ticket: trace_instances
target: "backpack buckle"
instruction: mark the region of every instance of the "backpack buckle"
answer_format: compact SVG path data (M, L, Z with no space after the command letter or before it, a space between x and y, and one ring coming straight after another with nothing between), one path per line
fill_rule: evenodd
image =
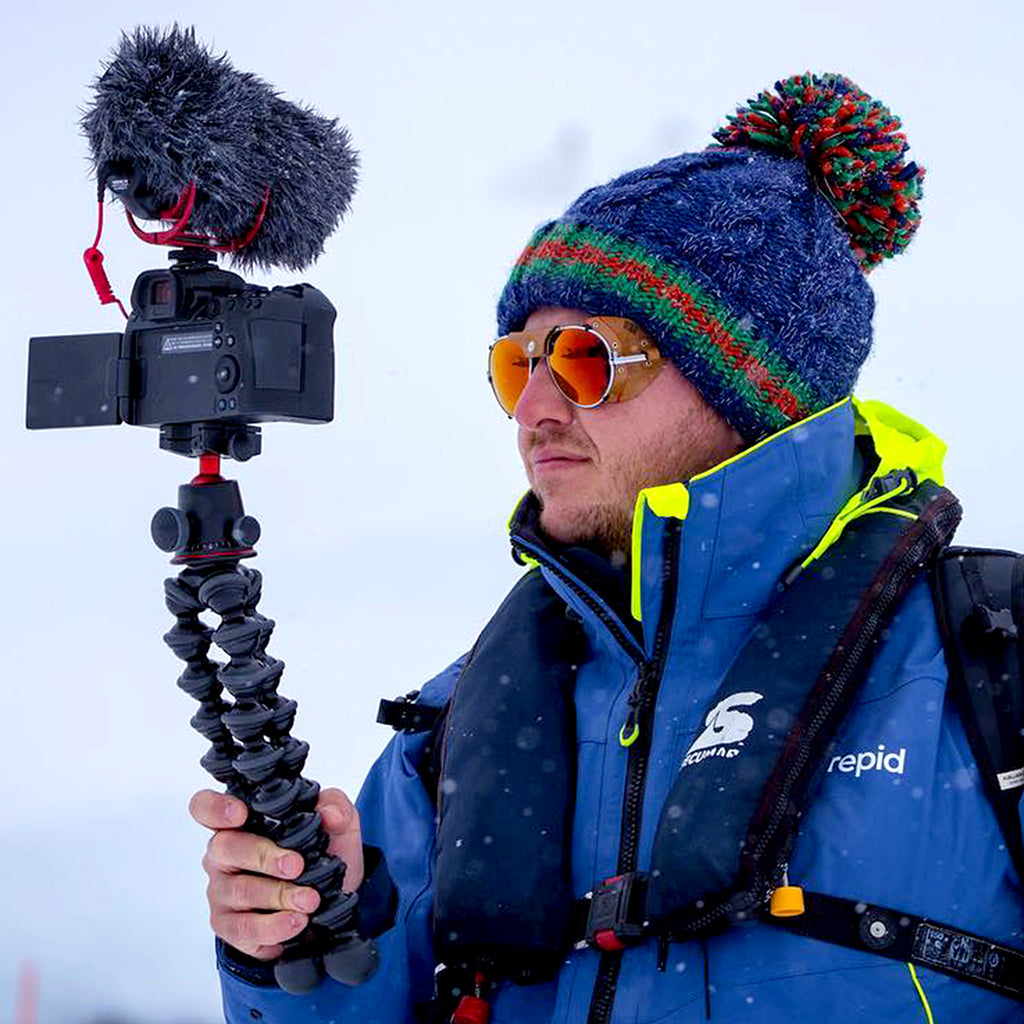
M584 936L585 944L604 951L619 951L643 941L646 934L643 909L646 892L646 877L638 873L631 872L611 877L599 883L589 895L589 909Z
M420 691L414 690L404 696L400 696L393 700L382 699L379 703L376 721L380 724L388 725L398 732L412 733L429 731L442 713L443 708L416 702Z

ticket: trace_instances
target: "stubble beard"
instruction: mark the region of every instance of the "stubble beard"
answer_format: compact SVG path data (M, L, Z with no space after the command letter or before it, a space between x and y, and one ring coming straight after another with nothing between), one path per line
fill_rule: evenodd
M552 523L549 516L545 515L544 497L539 497L541 508L540 524L545 533L557 541L568 544L587 544L600 550L615 564L626 564L631 543L632 505L627 509L609 504L590 504L575 510L571 522Z
M591 496L590 500L569 506L561 516L545 504L544 496L534 487L541 509L540 524L543 531L558 542L569 544L586 544L600 550L616 565L625 565L630 556L635 505L640 491L646 488L687 481L733 454L736 448L728 444L712 442L709 428L715 415L708 409L701 409L671 434L659 438L659 445L645 452L643 463L635 459L613 466L599 466L606 474L596 495ZM558 492L551 495L550 505L557 508ZM571 482L561 484L571 495ZM594 458L597 452L591 447L586 453ZM548 437L552 441L562 441L562 437ZM578 450L583 446L577 442L574 447Z
M679 437L670 445L648 453L648 459L642 464L635 460L612 467L603 466L606 476L601 482L600 493L576 504L569 498L569 506L559 515L557 511L561 496L557 492L550 495L550 502L535 488L541 509L540 524L545 533L558 542L570 544L586 544L602 551L614 564L623 565L628 559L632 541L632 529L636 499L641 489L686 480L710 465L707 459L696 460L685 438ZM571 496L571 481L562 485Z

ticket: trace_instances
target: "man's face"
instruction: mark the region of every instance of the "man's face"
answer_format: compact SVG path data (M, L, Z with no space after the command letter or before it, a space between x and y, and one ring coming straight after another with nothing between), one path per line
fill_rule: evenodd
M627 401L584 410L569 403L555 387L546 368L537 365L515 409L519 449L531 487L542 505L541 526L550 537L563 543L592 542L603 548L616 562L624 562L629 547L633 510L638 492L645 487L685 480L736 453L743 447L743 440L708 404L672 364L665 362L658 376L640 395ZM589 316L585 311L546 306L533 312L524 326L526 330L583 322Z

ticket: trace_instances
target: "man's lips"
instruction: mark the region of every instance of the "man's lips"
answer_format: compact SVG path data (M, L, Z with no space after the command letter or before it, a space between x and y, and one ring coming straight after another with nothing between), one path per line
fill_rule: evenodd
M567 468L589 462L589 457L572 451L553 448L537 448L532 451L530 457L532 467L536 470Z

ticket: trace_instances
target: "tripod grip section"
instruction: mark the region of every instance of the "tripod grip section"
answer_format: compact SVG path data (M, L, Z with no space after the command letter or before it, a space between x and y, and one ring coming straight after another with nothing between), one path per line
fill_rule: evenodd
M179 490L179 509L161 509L154 518L154 539L163 550L177 552L174 562L186 564L177 578L165 581L166 603L178 620L164 640L187 665L177 684L201 704L191 724L214 744L201 763L251 810L245 827L303 855L306 870L295 882L315 888L321 896L320 908L302 933L285 944L285 952L275 968L276 981L288 993L309 992L326 975L345 984L356 985L372 976L379 962L376 944L358 933L357 894L343 891L345 864L326 852L329 838L315 809L321 787L301 774L310 748L290 734L298 705L277 692L285 665L266 651L275 623L256 611L262 588L261 573L239 564L259 535L257 521L243 515L236 485L217 476L202 476ZM236 525L229 543L210 543L210 537L224 532L225 522ZM212 643L228 655L227 664L212 660L207 654ZM219 627L212 629L199 616L208 610L220 617ZM194 522L195 516L217 520Z

